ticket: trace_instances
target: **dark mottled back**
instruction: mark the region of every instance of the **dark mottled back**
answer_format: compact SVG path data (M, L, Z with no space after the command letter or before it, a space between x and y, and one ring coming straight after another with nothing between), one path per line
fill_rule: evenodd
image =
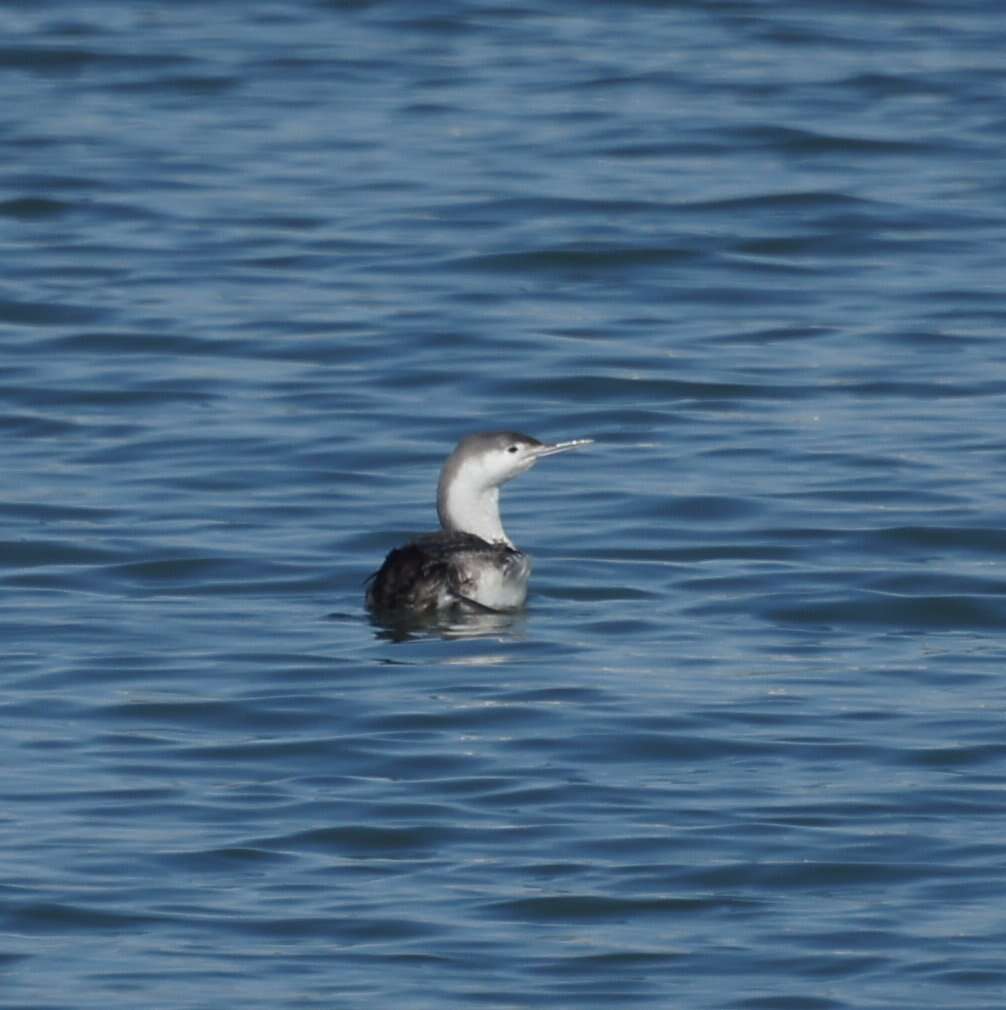
M378 611L420 611L431 610L443 605L444 591L458 603L468 603L463 570L457 563L459 555L483 554L497 561L503 555L519 553L501 545L491 544L472 534L441 532L425 536L390 551L380 569L368 578L367 605Z

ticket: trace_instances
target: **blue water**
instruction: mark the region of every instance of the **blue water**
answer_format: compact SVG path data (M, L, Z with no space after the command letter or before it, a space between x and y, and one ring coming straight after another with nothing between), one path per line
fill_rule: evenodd
M45 1010L326 1007L761 1010L998 1010L1006 1004L1006 439L1006 24L998 2L558 2L38 2L0 10L0 242L0 473L3 681L0 745L0 1005ZM518 617L405 631L373 623L362 607L362 581L394 544L433 525L438 466L461 434L506 426L546 439L595 438L591 449L545 461L504 491L506 529L536 560L528 609Z

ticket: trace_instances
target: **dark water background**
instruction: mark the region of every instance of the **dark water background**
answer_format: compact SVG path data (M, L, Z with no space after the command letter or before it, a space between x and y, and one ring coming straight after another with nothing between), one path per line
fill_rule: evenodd
M0 1005L44 1010L325 1007L815 1010L1000 1010L1006 1003L1006 508L1006 22L999 2L624 3L40 2L0 10L0 432L3 687L0 732ZM435 523L431 498L438 465L461 433L500 426L551 439L595 437L593 449L547 461L504 493L508 531L537 561L527 613L513 620L396 640L362 612L361 581L396 540Z

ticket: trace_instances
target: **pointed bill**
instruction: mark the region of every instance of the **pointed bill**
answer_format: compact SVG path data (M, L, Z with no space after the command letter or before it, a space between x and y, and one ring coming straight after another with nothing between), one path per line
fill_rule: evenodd
M586 445L592 444L595 440L588 438L584 438L551 444L546 444L535 448L534 452L535 458L539 458L577 448Z

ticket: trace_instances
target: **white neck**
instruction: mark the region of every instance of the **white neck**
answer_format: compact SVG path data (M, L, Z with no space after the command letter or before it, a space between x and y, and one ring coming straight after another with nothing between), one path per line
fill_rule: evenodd
M474 473L463 467L449 479L441 481L438 496L438 513L442 527L447 531L471 533L490 543L500 542L513 547L502 526L499 510L499 485L482 486Z

